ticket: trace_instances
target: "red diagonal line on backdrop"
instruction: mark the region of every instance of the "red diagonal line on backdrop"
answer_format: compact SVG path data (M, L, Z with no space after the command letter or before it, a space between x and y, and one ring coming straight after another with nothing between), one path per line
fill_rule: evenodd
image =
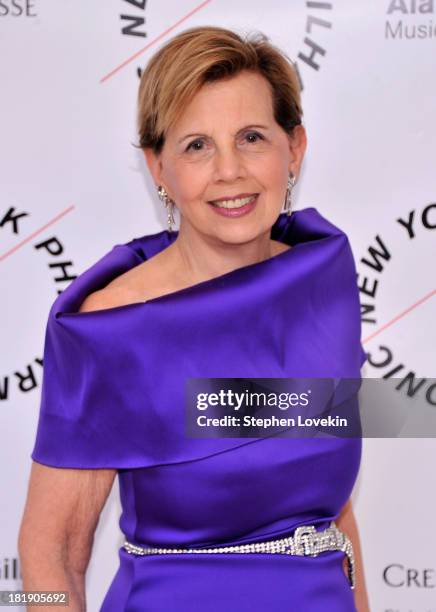
M75 206L71 205L53 218L48 222L24 239L2 255L0 255L0 262L2 261L26 244L49 227L55 223L69 212L75 208Z
M392 319L383 325L377 330L363 340L362 339L362 344L369 341L386 329L392 325L397 321L402 318L418 306L435 295L436 295L436 289L430 292L406 309L398 314Z
M184 16L171 26L164 31L151 41L145 46L127 59L103 77L100 81L100 83L103 83L131 62L174 29L194 14L203 8L213 0L206 0L200 4Z

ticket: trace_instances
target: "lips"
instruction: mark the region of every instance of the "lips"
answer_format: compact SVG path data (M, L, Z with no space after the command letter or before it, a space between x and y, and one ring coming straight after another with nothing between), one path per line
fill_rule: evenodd
M220 198L208 201L208 202L212 204L215 203L228 200L232 200L241 199L249 197L253 197L258 195L258 193L241 193L241 194L225 196Z
M215 214L229 218L234 218L241 217L247 214L250 214L252 210L254 210L257 204L259 195L249 195L240 199L237 198L229 201L226 201L208 202Z

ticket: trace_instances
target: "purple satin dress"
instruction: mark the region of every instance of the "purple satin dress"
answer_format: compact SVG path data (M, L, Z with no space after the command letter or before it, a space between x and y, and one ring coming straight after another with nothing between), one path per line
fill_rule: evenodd
M352 492L361 459L361 439L342 438L225 438L195 439L184 436L184 384L187 377L358 377L366 356L360 344L360 307L354 259L347 236L312 207L293 212L290 218L282 212L272 228L271 237L294 247L267 260L242 267L196 285L147 301L91 312L77 312L86 296L168 246L177 236L166 231L136 238L125 244L118 244L77 278L55 299L48 317L44 349L44 369L40 413L32 460L51 466L73 468L112 468L118 471L122 508L119 526L128 541L141 546L178 547L221 546L286 537L299 525L314 524L323 528L336 518ZM335 551L308 558L276 554L174 554L137 556L119 548L119 566L99 612L355 612L353 593L342 565L344 553Z

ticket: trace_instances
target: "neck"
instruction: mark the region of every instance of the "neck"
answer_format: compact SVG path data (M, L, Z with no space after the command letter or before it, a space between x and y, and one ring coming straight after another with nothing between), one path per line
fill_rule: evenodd
M179 272L195 283L224 274L238 268L263 261L276 254L282 245L270 239L270 229L253 240L243 243L226 243L202 234L186 225L181 225L178 237L171 246L174 266L178 268Z

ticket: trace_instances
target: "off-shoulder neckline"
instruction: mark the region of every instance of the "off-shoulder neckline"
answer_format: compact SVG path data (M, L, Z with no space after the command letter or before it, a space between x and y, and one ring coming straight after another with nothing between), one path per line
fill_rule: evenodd
M276 260L287 254L296 247L288 244L289 248L264 260L244 265L206 280L200 281L189 286L146 300L132 304L152 304L156 302L164 301L165 298L171 299L172 297L176 297L194 292L215 284L239 274L243 274L246 270L255 268L273 260ZM126 306L132 305L131 303Z
M55 309L55 316L80 317L92 318L99 315L106 316L131 310L152 308L157 305L170 303L174 300L196 294L206 289L223 286L226 282L242 276L254 270L262 270L286 261L295 255L308 242L317 242L329 236L328 232L321 235L318 240L312 234L307 240L297 241L292 244L291 229L297 219L304 222L304 218L313 215L315 220L319 220L328 227L331 233L342 233L339 229L322 217L313 206L295 211L290 215L281 213L274 224L271 231L271 237L291 247L264 260L244 265L219 275L180 289L146 300L138 301L102 309L79 312L79 310L69 311L61 308ZM139 265L170 244L177 237L177 232L170 233L165 230L156 234L146 235L133 239L126 243L117 244L107 255L115 253L117 249L125 249L129 254L137 257L137 263L126 263L121 274ZM108 278L104 285L99 287L89 287L90 291L81 299L79 306L89 294L98 289L104 289L116 276ZM75 282L74 280L57 298L61 300L63 296ZM99 265L97 261L91 268ZM168 244L162 246L163 242ZM84 272L89 273L90 269Z
M250 269L255 269L269 262L284 259L288 254L300 245L296 244L282 252L276 254L264 260L241 266L230 271L183 288L147 300L143 300L106 308L80 312L65 312L61 314L64 316L89 316L98 314L119 312L140 307L152 306L163 302L167 302L201 290L227 280ZM121 245L117 245L113 248L131 248L126 244ZM133 269L136 265L140 265L142 261L128 269Z

